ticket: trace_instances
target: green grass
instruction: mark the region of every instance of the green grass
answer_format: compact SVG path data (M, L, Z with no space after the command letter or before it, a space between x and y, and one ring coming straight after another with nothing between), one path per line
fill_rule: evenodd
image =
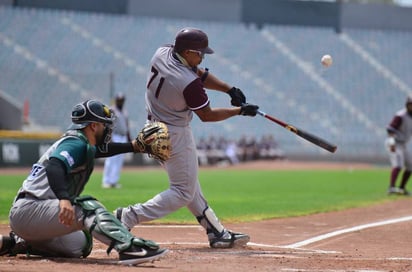
M200 179L204 194L210 205L214 209L221 221L228 222L253 221L271 218L297 216L314 213L351 208L397 199L386 195L389 173L389 169L378 168L368 170L294 171L260 171L217 169L200 171ZM101 189L101 173L95 171L83 194L90 194L99 199L110 211L119 206L125 206L135 203L144 202L168 187L167 174L161 169L131 172L123 172L121 179L122 189ZM7 222L8 213L12 200L26 175L2 175L0 183L0 222ZM194 218L185 207L156 222L181 223L196 223Z

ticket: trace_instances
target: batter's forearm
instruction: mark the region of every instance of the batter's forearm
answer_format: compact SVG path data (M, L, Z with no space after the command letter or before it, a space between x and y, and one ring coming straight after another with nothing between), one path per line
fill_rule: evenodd
M230 90L232 86L231 86L228 84L219 79L211 73L209 72L207 77L206 78L203 83L205 88L219 91L226 92Z
M239 115L240 111L240 107L235 107L233 108L214 108L206 115L204 115L198 114L199 118L204 122L213 122L222 121L234 116Z

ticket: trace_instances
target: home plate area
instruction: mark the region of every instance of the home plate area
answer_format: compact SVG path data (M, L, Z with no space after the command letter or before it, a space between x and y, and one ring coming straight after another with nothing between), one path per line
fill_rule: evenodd
M177 225L143 224L131 229L134 235L153 240L169 250L168 254L159 260L152 263L146 263L135 266L116 265L117 254L114 250L108 257L106 253L107 246L95 240L92 254L86 259L42 258L30 256L0 257L0 272L37 271L83 271L87 272L104 271L149 271L212 271L216 272L265 271L412 271L412 218L411 214L412 198L400 198L372 206L299 217L274 219L256 222L231 224L223 222L231 230L250 234L251 240L246 247L227 249L213 249L209 247L205 231L198 225ZM0 225L1 234L10 232L8 225Z

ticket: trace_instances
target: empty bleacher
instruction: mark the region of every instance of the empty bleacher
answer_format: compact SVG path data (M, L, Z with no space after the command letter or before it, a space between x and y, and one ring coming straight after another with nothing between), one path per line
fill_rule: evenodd
M237 23L227 23L69 12L48 10L0 7L0 89L20 101L30 100L30 119L38 125L59 127L63 131L69 124L68 114L74 104L86 98L96 98L110 104L111 86L110 76L114 75L114 90L126 93L127 98L126 107L132 120L132 130L136 131L145 123L144 95L148 62L157 47L166 43L172 43L176 32L186 26L199 27L209 34L210 45L217 53L206 56L203 65L222 79L242 89L247 96L249 102L258 104L262 110L279 118L322 137L338 145L338 152L333 156L263 118L235 117L223 122L203 124L195 117L192 125L196 136L215 134L239 138L243 135L254 135L258 137L272 132L286 154L309 156L330 159L376 158L385 157L383 142L385 135L385 127L396 110L402 107L412 84L412 65L408 58L408 46L412 41L412 33L396 31L356 30L349 29L338 35L330 28L286 26L266 26L262 29ZM231 105L229 97L219 92L209 92L213 106L220 107ZM335 58L332 67L325 69L320 64L321 55L329 53Z

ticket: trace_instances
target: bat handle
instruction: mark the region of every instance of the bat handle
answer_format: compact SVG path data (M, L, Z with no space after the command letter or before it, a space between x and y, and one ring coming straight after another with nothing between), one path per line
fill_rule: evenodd
M257 110L257 114L258 114L265 117L267 114L264 112L260 110ZM242 103L241 107L242 106L246 104L247 103Z
M257 110L257 114L261 115L262 116L266 116L266 113L260 110Z

